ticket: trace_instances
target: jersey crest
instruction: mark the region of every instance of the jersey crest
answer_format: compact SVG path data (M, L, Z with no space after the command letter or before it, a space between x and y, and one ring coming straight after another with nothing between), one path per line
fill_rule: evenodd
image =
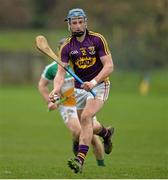
M75 64L79 67L77 68L85 69L90 67L94 65L96 61L96 57L90 58L92 57L81 57L80 59L75 62Z
M88 46L89 52L90 55L94 55L96 53L95 48L94 46L90 46L89 48Z

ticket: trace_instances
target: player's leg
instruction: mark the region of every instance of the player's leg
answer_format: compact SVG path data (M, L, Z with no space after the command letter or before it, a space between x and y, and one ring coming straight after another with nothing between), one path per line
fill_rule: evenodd
M103 105L103 102L98 99L89 99L86 103L86 105L81 115L80 121L81 125L81 129L79 142L80 142L77 156L76 157L69 160L68 163L69 167L74 170L75 173L81 172L82 171L82 167L84 163L85 159L86 156L89 149L89 147L91 143L93 135L93 126L92 117L100 110Z
M88 146L84 144L84 145L81 144L78 149L78 155L74 158L72 158L68 160L68 164L71 169L75 171L75 173L80 172L81 172L83 163L88 150ZM81 124L81 118L80 116L81 115L83 110L85 106L85 102L87 97L87 92L82 89L76 89L76 91L75 96L76 94L77 107L78 111L79 109L81 110L81 114L80 115L79 114L78 114L80 121ZM89 128L90 131L91 129L91 133L88 133L87 136L89 135L91 139L90 140L89 145L90 145L93 133L92 120L91 118L87 128ZM79 162L81 158L81 162L79 164ZM80 139L79 141L81 141ZM78 157L79 156L81 157Z
M106 154L110 154L112 150L112 137L114 133L114 128L112 127L107 127L107 128L102 125L99 121L98 122L95 116L94 119L94 134L96 134L103 138L104 148L104 150Z
M70 118L68 122L65 124L70 131L72 135L72 140L73 142L72 147L74 155L77 155L79 143L79 137L81 128L78 118Z
M94 123L94 134L96 134L103 138L104 146L105 153L109 154L112 150L112 136L114 132L114 128L109 127L107 128L102 125L103 124L97 121L97 123ZM86 104L87 99L92 98L94 98L90 95L89 91L88 93L84 90L80 89L76 89L76 99L78 112L82 111L84 108ZM108 96L110 87L110 83L107 81L102 83L93 89L97 94L99 96L95 98L99 99L104 102L108 99ZM78 115L79 117L79 114Z
M94 134L96 134L103 138L104 148L106 154L110 154L112 150L112 137L114 133L114 128L110 127L106 128L101 124L99 123L101 122L95 121L94 122ZM106 81L102 83L95 87L94 89L97 94L96 99L101 101L104 102L108 99L109 92L110 88L110 82L108 81ZM89 93L89 97L88 95L87 99L92 98L92 95L91 97Z
M93 147L93 152L97 161L98 166L104 166L104 148L102 143L98 136L94 135L92 139L91 143ZM99 126L101 125L99 124L98 123L96 118L94 115L93 120L92 118L94 128L96 128L96 132L98 128L100 128ZM78 114L79 120L81 115L81 114L83 110L78 110Z
M103 145L101 141L97 135L93 135L92 142L91 142L93 147L93 151L95 155L98 167L99 166L105 166L104 159L104 149Z
M71 107L61 105L59 108L62 118L66 126L70 131L72 135L73 143L72 148L75 155L77 155L79 142L79 137L81 129L80 123L78 118L77 111L76 107L74 106L69 106Z
M68 161L68 165L69 165L71 169L73 169L76 173L81 171L86 155L89 149L89 145L90 145L93 133L93 129L92 118L102 107L104 105L104 101L106 101L107 100L109 91L110 85L108 82L104 82L95 87L94 89L97 95L95 100L94 98L93 100L93 96L90 95L90 93L80 89L76 89L77 108L80 109L84 109L81 115L80 121L81 125L80 142L78 153L77 157ZM104 127L100 126L99 131L97 131L101 137L105 138L106 136L111 141L110 136L108 136L106 135L111 133L111 130L103 131L106 130Z
M61 98L66 98L66 101L62 103L63 104L59 107L61 114L61 115L64 120L65 124L70 131L71 131L73 139L73 151L75 155L77 154L79 142L79 137L80 131L81 129L80 124L77 113L76 105L76 101L74 93L74 79L72 78L68 78L67 80L66 78L63 87L61 88L61 92L63 97Z

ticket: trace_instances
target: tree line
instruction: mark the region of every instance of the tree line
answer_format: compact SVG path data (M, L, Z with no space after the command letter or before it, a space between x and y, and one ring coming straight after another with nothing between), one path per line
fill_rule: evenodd
M53 29L53 28L58 29L66 28L64 19L69 9L76 7L83 8L86 12L88 16L88 28L96 31L104 33L109 42L116 64L122 68L134 68L145 69L159 67L163 67L168 65L168 55L167 51L168 47L168 0L126 0L108 0L104 1L98 0L85 1L81 0L71 0L73 1L65 0L13 0L0 0L1 3L0 8L0 28L3 29L7 28L10 29L38 28Z

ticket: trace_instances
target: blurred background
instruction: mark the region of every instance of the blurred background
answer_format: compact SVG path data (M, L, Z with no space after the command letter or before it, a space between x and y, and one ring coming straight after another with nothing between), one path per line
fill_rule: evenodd
M117 133L114 140L116 145L114 151L113 162L108 155L107 160L108 168L100 173L100 170L95 167L95 173L88 168L85 175L77 177L88 178L168 178L168 160L167 156L168 148L168 144L166 139L168 130L168 114L167 110L168 106L168 0L96 0L0 0L0 159L0 178L74 178L65 167L66 174L60 174L52 168L55 168L61 172L67 159L71 155L71 140L67 130L62 122L58 112L54 113L47 113L46 105L43 102L38 92L37 85L44 66L53 61L35 49L35 37L41 34L46 36L52 48L57 52L57 42L63 37L69 36L67 25L64 21L69 9L78 7L84 9L88 18L88 29L97 32L102 33L107 40L111 50L115 67L112 76L111 74L112 87L109 99L105 107L97 116L107 125L112 124L117 128ZM62 139L58 139L61 131L65 131ZM60 162L55 155L57 151L61 158ZM88 158L88 164L93 162L92 156Z
M138 71L143 74L143 73L148 74L149 71L159 69L165 69L168 64L168 55L167 51L168 47L168 0L143 0L139 2L132 0L125 1L123 0L106 0L106 2L98 0L93 0L90 2L79 0L68 1L54 0L0 0L1 5L0 8L0 83L3 84L31 82L38 76L39 70L44 64L44 60L39 60L39 55L34 46L34 37L39 34L45 34L55 49L56 49L57 41L63 36L68 36L67 26L64 20L69 9L76 7L82 8L86 11L88 18L88 25L91 30L102 33L108 41L112 52L115 65L115 70L129 70Z

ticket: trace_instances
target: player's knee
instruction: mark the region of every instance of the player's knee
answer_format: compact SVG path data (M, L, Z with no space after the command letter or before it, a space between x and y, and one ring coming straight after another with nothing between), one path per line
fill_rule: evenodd
M91 142L93 146L96 146L100 140L97 136L94 135Z
M80 133L81 129L80 128L76 128L71 131L73 137L78 138L79 138Z
M92 123L91 119L93 118L91 117L90 113L82 113L81 118L81 124L84 125L90 123Z

